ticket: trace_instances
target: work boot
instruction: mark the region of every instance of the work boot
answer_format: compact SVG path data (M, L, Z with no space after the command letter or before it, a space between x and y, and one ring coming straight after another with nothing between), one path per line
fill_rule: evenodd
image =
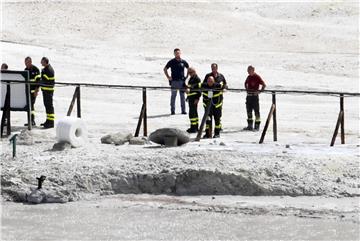
M43 126L43 129L47 129L54 128L54 121L46 121Z
M248 126L242 129L248 131L252 131L253 129L253 121L249 120L248 121Z
M198 125L190 125L192 126L188 129L187 130L188 133L197 133L198 131Z
M211 130L207 129L205 131L205 135L201 138L206 139L211 138L210 131Z
M255 131L259 131L260 127L260 122L255 122L254 132Z
M214 138L220 138L220 129L215 129L215 133L213 137Z

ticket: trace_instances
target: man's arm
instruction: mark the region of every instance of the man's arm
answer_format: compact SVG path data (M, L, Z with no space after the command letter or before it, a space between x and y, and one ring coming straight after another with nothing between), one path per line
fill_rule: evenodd
M168 67L165 66L163 70L166 77L170 82L172 79L170 75L168 73Z
M260 76L259 75L260 81L260 85L262 86L260 91L261 93L264 89L265 91L266 86L265 82L264 82Z

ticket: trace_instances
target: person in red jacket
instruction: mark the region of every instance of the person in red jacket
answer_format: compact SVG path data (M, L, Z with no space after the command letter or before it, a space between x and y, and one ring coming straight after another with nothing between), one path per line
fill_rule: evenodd
M257 131L259 130L261 121L260 116L259 97L259 93L265 89L266 85L265 83L260 76L256 73L255 74L255 69L254 67L250 65L247 69L248 74L249 74L244 84L247 92L246 103L247 117L248 126L243 129L246 130L253 130ZM254 111L255 113L255 126L253 127L254 122L252 112ZM260 88L261 85L261 90Z

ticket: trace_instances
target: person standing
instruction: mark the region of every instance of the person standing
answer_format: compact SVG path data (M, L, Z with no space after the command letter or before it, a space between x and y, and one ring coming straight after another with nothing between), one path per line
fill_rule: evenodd
M203 88L217 89L211 92L212 96L213 97L209 96L209 91L203 91L203 103L205 111L211 99L213 105L206 123L205 134L203 138L211 138L210 132L211 133L210 129L212 122L212 116L214 116L215 126L214 131L215 133L213 137L218 139L220 136L220 132L222 128L221 119L222 115L223 95L223 90L227 87L227 83L225 78L222 74L218 72L218 65L215 63L211 63L211 73L207 73L203 81Z
M34 106L39 89L39 84L41 76L40 73L39 69L34 65L32 64L32 60L29 56L25 58L25 70L29 72L30 88L31 111L31 118L32 126L34 126L36 125L35 118L35 111ZM25 124L26 127L29 124Z
M200 97L201 97L201 91L199 90L201 87L201 81L197 74L195 69L191 67L187 69L190 76L190 78L188 82L186 91L187 95L187 99L189 106L189 110L190 128L186 131L189 133L196 133L198 130L199 118L197 109Z
M244 84L247 92L246 102L247 118L248 126L243 129L245 130L249 130L249 131L253 130L257 131L259 130L261 121L260 116L259 97L259 93L265 89L266 85L265 83L260 76L256 73L255 74L255 69L254 67L250 65L247 69L248 74L249 74ZM255 125L253 128L253 122L254 124L252 112L254 111L255 113ZM260 88L259 90L260 86L261 84L261 90Z
M44 67L41 72L41 88L43 95L43 100L46 111L46 120L45 122L41 124L44 128L45 129L52 128L54 127L54 123L55 117L53 103L53 97L55 82L55 74L54 70L50 64L49 63L49 59L45 57L44 56L41 60L41 65Z
M167 78L172 89L171 92L171 100L170 104L171 108L171 115L175 115L175 102L177 94L178 89L179 91L180 98L181 104L181 113L183 114L187 114L186 112L185 101L184 89L185 85L185 79L187 78L188 74L185 76L184 72L185 68L189 69L189 64L184 60L181 57L181 51L179 48L175 48L177 49L174 49L174 54L175 58L171 59L166 65L163 70L165 75ZM168 72L168 71L169 67L171 70L171 77Z

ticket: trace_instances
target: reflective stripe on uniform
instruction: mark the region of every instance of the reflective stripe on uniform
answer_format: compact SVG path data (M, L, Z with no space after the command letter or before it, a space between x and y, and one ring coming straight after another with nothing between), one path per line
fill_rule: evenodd
M193 93L188 93L187 96L192 96L198 94L197 92L191 92Z
M220 124L218 125L216 125L215 128L217 129L221 129L222 125Z
M220 103L214 106L216 107L214 108L218 108L222 106L223 102Z
M55 80L55 77L49 77L45 74L43 74L43 77L47 79L48 80Z
M41 90L50 91L54 91L54 87L41 87Z
M47 114L47 118L45 119L50 120L55 120L55 114Z
M41 78L41 75L39 74L34 77L34 81L35 81L40 78Z
M216 94L213 96L213 98L216 97L220 96L224 93L222 92L220 92Z
M199 122L199 118L190 118L191 125L192 124L198 124Z

